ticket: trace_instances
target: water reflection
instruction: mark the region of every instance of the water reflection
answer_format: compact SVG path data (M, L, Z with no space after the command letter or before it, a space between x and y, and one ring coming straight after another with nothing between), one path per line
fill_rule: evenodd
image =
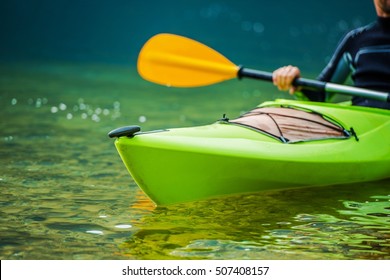
M205 202L191 203L157 209L143 220L140 230L124 244L124 250L147 259L173 258L194 259L390 259L390 195L366 197L363 203L349 200L335 202L327 198L330 192L337 190L345 195L360 198L368 193L362 189L371 186L366 184L358 189L362 191L362 195L352 195L358 186L354 185L313 190L293 190L282 192L228 197ZM386 181L383 190L385 194L390 182ZM314 197L308 202L308 196ZM305 212L305 208L312 210Z

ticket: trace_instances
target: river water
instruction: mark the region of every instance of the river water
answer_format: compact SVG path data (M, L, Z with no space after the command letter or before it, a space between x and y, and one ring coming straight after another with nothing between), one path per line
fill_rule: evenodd
M266 83L251 81L231 81L210 87L189 89L177 89L161 87L142 80L132 67L112 66L105 64L88 64L43 62L25 63L2 63L0 70L0 206L0 259L236 259L390 259L390 180L385 181L230 196L158 208L141 192L127 172L107 134L110 130L124 125L137 124L145 130L206 124L216 121L225 113L233 117L265 100L290 96L278 92Z

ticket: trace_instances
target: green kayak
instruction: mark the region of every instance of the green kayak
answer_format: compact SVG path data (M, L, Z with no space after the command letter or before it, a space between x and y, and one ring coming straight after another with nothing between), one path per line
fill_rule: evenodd
M210 125L142 132L138 126L121 127L109 133L109 137L116 137L115 145L126 167L140 188L158 205L163 205L205 199L218 196L249 192L257 192L290 188L321 186L378 180L390 177L390 111L380 109L334 104L287 100L278 100L264 103L253 110L232 121L225 117Z

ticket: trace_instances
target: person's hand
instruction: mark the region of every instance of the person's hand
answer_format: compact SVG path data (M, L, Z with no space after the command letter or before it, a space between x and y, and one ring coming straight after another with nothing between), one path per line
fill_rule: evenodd
M298 89L297 87L293 86L293 84L292 84L295 79L300 77L300 71L297 67L289 65L290 66L285 66L278 69L273 72L273 84L278 87L278 89L282 91L286 91L288 90L290 94L294 94Z

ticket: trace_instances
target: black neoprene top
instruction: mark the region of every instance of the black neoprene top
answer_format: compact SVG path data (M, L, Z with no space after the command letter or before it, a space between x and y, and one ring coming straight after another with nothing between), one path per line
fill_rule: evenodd
M351 72L353 81L355 86L379 91L390 92L390 18L384 18L378 17L376 21L366 26L353 30L346 35L340 43L328 65L326 66L317 79L322 81L338 83L343 83ZM352 101L354 105L384 108L390 109L390 104L383 102L370 100L359 97L354 97ZM317 101L326 101L326 94L316 92L302 91L310 100Z

